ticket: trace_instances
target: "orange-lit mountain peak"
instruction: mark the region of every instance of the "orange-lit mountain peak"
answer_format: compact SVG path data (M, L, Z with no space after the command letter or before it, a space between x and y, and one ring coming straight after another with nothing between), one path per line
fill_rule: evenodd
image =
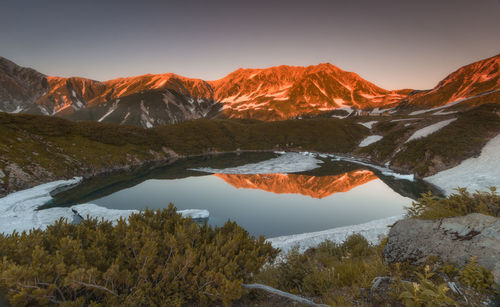
M293 174L243 174L213 174L237 188L258 189L279 194L299 194L316 198L321 199L339 192L346 192L354 188L377 178L375 174L368 170L357 170L338 175L328 176L313 176Z
M224 112L228 117L257 118L255 119L273 120L291 118L307 114L313 114L348 107L354 107L360 109L378 107L392 104L406 97L404 94L390 92L375 85L365 80L355 73L345 71L329 63L323 63L318 65L304 66L290 66L284 65L261 69L239 69L231 73L222 79L210 82L214 89L214 99L224 104Z
M500 94L497 92L500 88L500 53L498 55L472 63L468 65L464 66L453 72L441 81L432 90L424 91L410 97L409 102L412 104L426 107L443 105L460 99L469 98L481 95L488 95L489 99L485 100L489 102L497 100ZM470 99L469 103L474 103L474 99Z

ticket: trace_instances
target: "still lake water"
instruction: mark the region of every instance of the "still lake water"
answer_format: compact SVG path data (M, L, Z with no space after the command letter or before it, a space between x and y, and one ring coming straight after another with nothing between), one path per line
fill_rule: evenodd
M235 221L246 229L253 235L262 235L270 237L316 231L357 224L404 213L404 207L411 204L412 199L432 188L421 181L400 180L385 176L375 169L349 162L324 160L319 168L305 172L289 174L274 173L266 174L212 174L191 170L200 167L227 168L265 160L276 157L274 153L247 153L239 155L220 155L188 159L160 168L145 168L138 170L94 178L72 189L58 193L53 201L43 207L66 206L83 203L92 203L112 209L155 209L166 208L171 202L179 209L206 209L211 214L207 221L210 225L222 225L229 219Z

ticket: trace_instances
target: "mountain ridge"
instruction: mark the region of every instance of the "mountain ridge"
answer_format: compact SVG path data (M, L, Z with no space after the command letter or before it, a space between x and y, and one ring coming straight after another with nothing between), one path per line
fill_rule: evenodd
M201 118L236 118L266 120L279 120L326 114L337 117L367 113L363 111L397 108L395 112L404 107L423 108L440 106L458 99L478 96L493 91L493 95L467 102L475 105L499 100L500 54L464 66L450 74L430 90L386 90L364 79L354 72L345 71L330 63L305 66L280 65L267 68L240 68L217 80L209 81L181 76L174 73L150 74L100 81L79 77L67 77L48 76L29 68L24 68L0 56L0 111L60 116L73 120L89 120L149 127Z

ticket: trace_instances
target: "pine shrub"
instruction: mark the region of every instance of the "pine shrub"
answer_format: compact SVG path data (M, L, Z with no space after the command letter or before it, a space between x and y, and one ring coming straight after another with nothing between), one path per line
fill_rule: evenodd
M233 222L227 222L224 226L213 228L205 224L200 225L189 218L183 218L171 204L168 209L154 211L148 210L130 216L128 220L121 219L115 224L104 220L87 219L76 226L62 219L43 230L34 230L0 237L0 287L14 306L34 306L52 304L105 306L116 305L139 306L175 306L188 304L201 305L221 304L227 305L242 295L241 283L247 281L264 263L273 259L279 252L261 237L257 239L249 236L248 232Z

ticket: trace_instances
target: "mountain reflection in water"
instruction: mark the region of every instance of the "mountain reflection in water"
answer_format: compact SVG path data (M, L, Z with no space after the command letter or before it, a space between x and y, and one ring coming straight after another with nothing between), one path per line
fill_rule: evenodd
M324 198L338 192L347 192L353 188L364 184L372 180L377 179L377 177L372 171L366 170L357 170L338 175L324 176L314 176L295 174L213 174L236 188L257 189L280 194L288 193L293 194L299 194L319 199Z

